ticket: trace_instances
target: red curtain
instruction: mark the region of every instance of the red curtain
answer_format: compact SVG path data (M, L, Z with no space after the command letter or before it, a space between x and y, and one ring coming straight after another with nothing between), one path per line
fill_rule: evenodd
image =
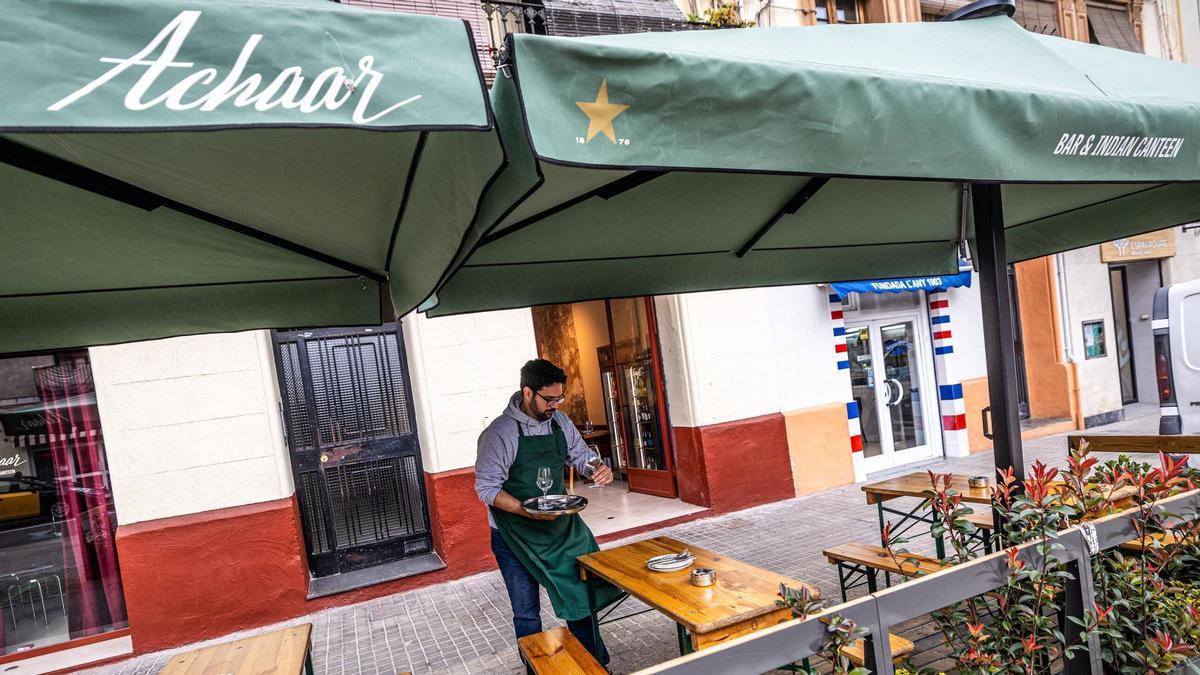
M116 526L107 479L107 470L91 372L86 353L59 356L56 365L36 369L39 393L44 406L62 514L65 572L64 578L70 636L74 638L97 634L127 623L114 537Z

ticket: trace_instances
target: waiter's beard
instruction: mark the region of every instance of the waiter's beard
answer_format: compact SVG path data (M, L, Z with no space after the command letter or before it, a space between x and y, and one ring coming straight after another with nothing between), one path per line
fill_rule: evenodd
M546 409L538 414L539 421L548 421L552 419L555 411L554 409Z

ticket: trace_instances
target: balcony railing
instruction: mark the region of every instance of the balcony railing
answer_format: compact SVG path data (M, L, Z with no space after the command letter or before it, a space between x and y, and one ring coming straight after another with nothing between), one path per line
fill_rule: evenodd
M868 632L865 648L868 670L879 675L895 675L888 639L877 639L888 634L891 627L1004 586L1009 562L1002 551L829 608L805 621L796 620L765 629L724 644L639 671L638 675L756 675L817 655L829 631L822 618L839 614ZM1127 511L1060 532L1050 556L1060 562L1068 564L1075 579L1065 587L1065 615L1082 617L1085 610L1093 607L1096 599L1090 558L1139 536ZM1086 650L1061 665L1067 675L1102 675L1101 652L1097 637L1092 633ZM1155 510L1175 514L1182 520L1196 519L1200 513L1200 489L1160 501ZM1036 569L1043 557L1036 549L1042 542L1031 542L1020 547L1020 558ZM1079 627L1065 620L1067 644L1077 644L1081 639ZM1095 549L1089 548L1089 539L1093 532Z
M692 23L679 18L640 15L616 12L597 12L567 5L548 7L538 3L518 2L503 0L482 0L481 4L487 25L491 55L498 66L501 62L506 36L516 33L528 33L567 36L579 36L647 32L667 32L708 28L705 24Z

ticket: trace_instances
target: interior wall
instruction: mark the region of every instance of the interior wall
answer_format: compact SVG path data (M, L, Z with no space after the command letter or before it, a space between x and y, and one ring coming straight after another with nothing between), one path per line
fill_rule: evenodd
M580 355L573 312L571 304L558 304L531 308L538 356L553 362L566 372L567 382L563 392L566 398L558 407L574 421L578 422L586 418L587 412L583 381L580 372Z
M608 323L604 301L598 300L572 304L572 309L579 360L579 373L585 399L586 416L575 421L589 419L598 426L606 420L606 416L597 348L609 344Z

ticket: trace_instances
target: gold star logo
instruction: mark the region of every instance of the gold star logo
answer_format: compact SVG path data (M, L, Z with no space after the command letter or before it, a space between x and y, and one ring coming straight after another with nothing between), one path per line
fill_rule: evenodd
M614 145L617 141L613 126L613 120L630 106L622 104L613 104L609 102L606 79L601 83L595 102L577 101L576 105L589 117L589 124L585 142L589 142L597 133L604 133Z

